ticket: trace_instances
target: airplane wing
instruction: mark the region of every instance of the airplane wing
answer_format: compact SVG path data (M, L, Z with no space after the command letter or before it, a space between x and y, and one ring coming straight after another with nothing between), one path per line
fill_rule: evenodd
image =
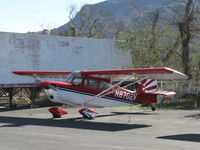
M70 71L12 71L12 73L19 75L29 76L32 77L47 78L65 78L72 72Z
M188 77L184 74L175 70L168 68L132 68L130 69L126 69L106 70L100 70L82 71L78 71L83 75L97 77L101 78L114 79L120 80L129 76L135 76L135 78L142 78L155 79L168 80L172 80L187 79ZM48 77L49 78L65 78L73 71L12 71L14 74L21 75L36 77L44 78Z
M88 71L81 71L81 73L86 75L98 77L102 77L112 79L110 78L122 79L127 76L134 75L135 75L135 77L143 78L147 77L149 79L155 79L168 80L172 80L187 79L188 77L184 74L175 70L168 68L134 68L130 69L126 69L110 70L106 70Z

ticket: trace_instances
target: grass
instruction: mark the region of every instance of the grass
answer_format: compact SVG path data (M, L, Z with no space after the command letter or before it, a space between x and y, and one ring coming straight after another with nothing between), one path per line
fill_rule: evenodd
M200 110L200 100L198 101L196 101L196 109L195 106L195 101L193 100L165 100L159 108L160 109L178 110ZM151 109L150 107L144 106L140 104L135 104L137 105L127 106L118 106L114 108L130 108L132 107L134 109Z
M196 109L195 106L195 100L169 100L165 101L161 106L161 109L167 109L182 110L193 110L195 109L200 110L200 100L197 100L196 103Z
M130 106L132 105L126 106L117 106L113 108L127 108L131 109L132 106L132 109L149 109L149 107L144 106L140 104L135 104L137 105L134 105Z
M200 110L200 99L196 100L196 102L195 104L195 100L165 100L159 109L179 110ZM49 99L44 96L41 96L39 99L38 96L35 102L35 105L39 106L38 107L55 106L56 104L48 100ZM13 105L20 106L30 107L31 106L31 102L24 99L18 99L18 100L13 102ZM132 106L132 109L141 109L143 110L148 109L150 110L151 108L146 106L140 105L142 104L136 104L138 105L126 106L118 106L114 108L127 108L131 109ZM4 106L4 105L8 104L8 100L0 100L0 106ZM65 105L62 107L68 108L69 106L70 105Z

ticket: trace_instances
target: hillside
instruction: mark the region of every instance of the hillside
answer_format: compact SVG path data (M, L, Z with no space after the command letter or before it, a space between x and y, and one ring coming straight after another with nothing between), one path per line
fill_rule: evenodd
M169 14L167 7L171 4L172 4L173 0L108 0L103 2L91 5L86 5L81 8L81 9L74 18L73 21L74 22L78 24L80 24L79 23L81 19L81 13L85 8L89 9L92 16L97 16L99 15L97 9L102 10L103 10L102 16L100 17L104 18L108 16L112 17L112 22L119 23L121 23L121 24L126 22L133 23L137 22L142 18L143 18L145 12L151 11L154 9L158 9L160 13L160 15L165 16L163 15ZM68 27L69 22L57 28L58 30L63 31ZM111 21L110 18L108 22L107 20L108 25Z

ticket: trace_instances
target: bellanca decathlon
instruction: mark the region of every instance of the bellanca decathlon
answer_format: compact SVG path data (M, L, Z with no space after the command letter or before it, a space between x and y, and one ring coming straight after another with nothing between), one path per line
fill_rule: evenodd
M99 113L89 108L94 107L101 107L124 106L138 104L147 105L151 106L152 110L155 110L155 106L153 104L157 103L158 99L158 95L162 98L161 102L165 99L172 96L176 94L175 92L159 90L157 80L172 80L187 79L186 75L175 70L167 68L135 68L130 69L106 70L84 71L13 71L14 74L21 75L30 76L40 80L40 86L44 89L48 96L51 101L75 106L79 106L82 108L79 112L83 117L91 119L96 117ZM50 111L54 117L59 117L67 113L63 109L56 107L50 109ZM136 90L132 91L125 88L132 85L138 85ZM124 82L128 83L124 86L121 86ZM64 81L60 81L57 79L65 79Z

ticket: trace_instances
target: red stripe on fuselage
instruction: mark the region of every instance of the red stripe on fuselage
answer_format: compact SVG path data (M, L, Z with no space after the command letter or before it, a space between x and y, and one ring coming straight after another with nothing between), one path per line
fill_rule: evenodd
M104 96L106 96L112 98L120 99L125 101L134 103L148 104L150 102L156 102L156 96L151 94L142 94L136 95L138 94L134 91L131 91L124 89L119 88L119 89L112 93L110 93ZM71 83L67 82L63 82L49 81L44 81L43 84L46 84L57 85L55 86L67 89L81 92L85 92L85 93L97 95L98 94L103 91L97 89L89 88L82 85L75 85Z

